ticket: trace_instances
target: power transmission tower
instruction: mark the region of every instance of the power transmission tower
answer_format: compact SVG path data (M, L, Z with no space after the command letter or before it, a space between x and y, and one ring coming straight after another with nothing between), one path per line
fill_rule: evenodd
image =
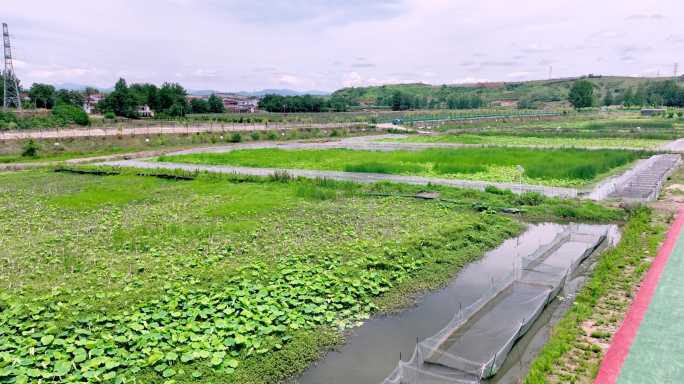
M674 74L673 79L675 82L679 79L677 77L678 75L678 63L674 63Z
M3 108L6 109L14 105L18 110L21 110L21 98L16 75L14 71L11 51L10 38L7 23L2 23L3 31L4 57L3 84Z

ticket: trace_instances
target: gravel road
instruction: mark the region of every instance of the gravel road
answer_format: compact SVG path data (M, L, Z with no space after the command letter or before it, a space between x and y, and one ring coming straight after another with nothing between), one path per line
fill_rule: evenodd
M309 128L328 129L370 126L365 123L333 123L311 124L293 124L226 124L182 125L163 125L140 127L109 127L75 128L40 130L28 130L0 131L0 141L8 140L37 139L46 139L113 136L156 135L167 134L183 134L207 132L234 132L280 130L305 129Z

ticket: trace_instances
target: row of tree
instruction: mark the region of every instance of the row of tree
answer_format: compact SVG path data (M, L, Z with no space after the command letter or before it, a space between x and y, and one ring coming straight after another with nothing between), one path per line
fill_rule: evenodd
M483 98L478 95L469 95L465 94L457 95L451 95L447 97L444 104L435 99L428 100L427 97L414 95L399 91L393 92L390 101L379 97L378 105L391 107L391 109L395 111L426 108L429 109L441 107L445 107L449 109L474 109L484 107L486 103Z
M108 112L112 112L116 115L130 118L134 118L138 117L138 107L146 105L156 113L173 117L181 117L190 112L190 107L187 101L187 91L180 85L176 83L165 83L160 87L149 83L127 85L125 79L119 79L115 85L114 90L98 103L97 109L104 113Z
M585 80L577 80L573 85L570 90L568 97L569 102L576 108L583 108L595 106L601 104L607 106L613 105L636 106L661 106L684 107L684 87L679 86L674 80L657 81L641 84L635 89L630 87L622 92L618 89L612 90L610 89L606 90L605 95L601 101L597 100L601 95L595 91L600 91L592 82Z
M147 83L127 85L125 79L120 79L116 84L113 91L97 104L97 109L103 113L111 112L118 116L133 118L138 117L138 108L144 105L149 106L155 113L174 117L183 116L187 113L221 113L225 111L222 100L215 95L211 95L208 100L198 99L187 102L187 91L180 85L176 83L165 83L160 87ZM47 84L34 83L29 90L28 94L32 107L51 109L59 105L64 104L82 108L88 97L99 92L96 88L89 87L82 91L67 90L63 89L57 90L54 86Z
M48 84L34 83L28 91L28 95L32 106L36 108L42 108L51 109L57 105L64 104L81 107L84 103L87 96L99 92L93 88L88 88L83 92L62 89L56 90L54 86Z
M285 96L270 94L265 96L259 101L258 108L270 112L288 113L301 112L342 112L348 110L348 103L344 98L338 97L327 98L309 95L297 96Z
M198 98L192 99L190 103L190 107L191 113L224 113L225 109L223 102L220 98L213 94L206 100Z

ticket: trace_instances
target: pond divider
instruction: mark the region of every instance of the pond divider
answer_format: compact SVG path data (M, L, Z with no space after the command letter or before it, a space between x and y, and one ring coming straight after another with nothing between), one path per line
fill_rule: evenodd
M603 243L607 236L607 229L596 233L584 233L571 226L555 236L552 241L540 247L528 256L515 259L516 265L511 273L496 281L491 280L488 288L479 299L456 313L450 322L434 335L422 341L417 340L413 354L407 362L401 360L389 376L384 380L383 384L401 384L478 383L495 375L503 364L516 341L527 332L544 309L558 294L565 284L566 279Z

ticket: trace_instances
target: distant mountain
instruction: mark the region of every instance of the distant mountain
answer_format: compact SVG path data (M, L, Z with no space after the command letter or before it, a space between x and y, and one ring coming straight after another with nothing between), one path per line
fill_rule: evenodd
M263 89L265 90L251 91L246 91L232 92L209 90L199 90L191 91L190 93L195 96L207 96L213 93L222 93L233 94L242 96L255 97L260 97L269 94L274 94L284 96L293 96L310 95L325 96L330 94L330 92L314 90L308 91L299 91L288 89Z
M74 83L63 83L59 84L54 84L55 89L63 89L71 91L83 91L88 87L90 86L82 84ZM93 87L96 88L98 87Z
M325 96L330 95L330 92L314 90L306 91L299 91L288 89L266 89L255 91L243 91L235 92L210 90L206 89L204 90L193 90L189 91L190 94L196 96L208 96L214 93L234 94L242 96L259 97L269 94L274 94L284 96L293 96L310 95ZM84 91L89 85L74 83L61 83L52 85L57 89L63 89L73 91ZM108 92L112 91L114 87L104 88L93 87L101 91Z
M304 91L299 91L288 89L265 89L263 90L249 92L245 91L237 92L238 95L247 96L263 96L269 94L273 94L283 96L291 96L312 95L325 96L330 94L330 92L314 90Z

